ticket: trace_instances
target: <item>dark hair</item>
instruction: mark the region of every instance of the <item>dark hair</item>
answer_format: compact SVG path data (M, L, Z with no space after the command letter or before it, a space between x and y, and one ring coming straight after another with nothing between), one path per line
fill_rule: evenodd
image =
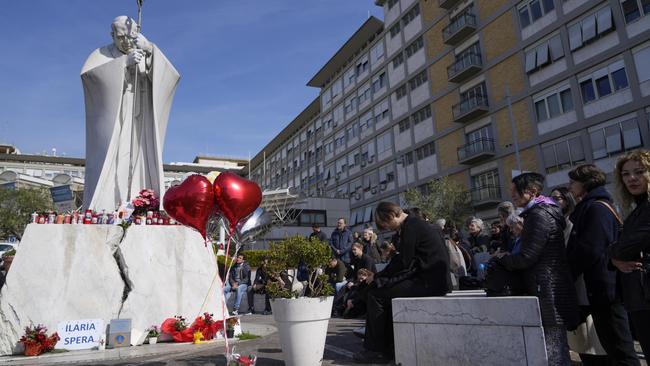
M574 196L572 194L566 187L561 186L553 189L551 192L555 191L559 192L563 200L566 204L566 206L563 210L563 214L566 216L572 213L575 207L576 203Z
M500 227L501 225L500 221L494 221L491 223L491 227Z
M527 172L517 176L512 179L512 183L514 184L515 188L520 195L523 195L525 191L535 188L540 194L544 187L544 179L545 179L543 175L535 172Z
M375 222L378 229L382 230L386 228L386 224L394 218L399 217L403 212L400 206L394 203L390 202L380 202L377 206L375 213Z
M237 255L237 257L241 256L244 260L246 259L246 255L242 252L240 251Z
M313 223L312 226L312 228L317 229L321 228L319 227L321 226L317 223Z
M359 243L360 242L356 242L352 244L352 247L355 248L355 247L361 250L363 250L363 244Z
M404 210L404 212L408 214L423 220L425 220L426 215L425 215L419 207L411 207L409 208Z
M606 185L606 176L604 172L594 164L584 164L578 166L574 169L569 172L568 175L570 179L581 183L586 191L588 192L598 187Z
M345 218L341 217L340 217L336 220L338 221L339 220L343 220L344 223L347 223L347 220Z

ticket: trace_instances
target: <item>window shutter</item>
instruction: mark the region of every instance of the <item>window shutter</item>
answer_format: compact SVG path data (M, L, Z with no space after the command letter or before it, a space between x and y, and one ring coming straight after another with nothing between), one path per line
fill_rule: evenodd
M607 7L602 9L598 11L596 15L597 23L597 30L598 34L604 34L612 30L613 30L612 13L611 7Z
M549 45L546 41L544 43L538 46L536 51L537 53L537 61L536 63L537 67L541 67L549 63Z
M560 35L555 36L549 40L549 44L551 56L552 60L554 61L564 56L564 53Z
M526 72L528 73L532 72L535 68L536 64L536 50L534 49L526 53L526 65L525 63L526 68Z
M586 18L582 20L582 29L583 33L582 38L583 42L588 42L596 37L596 19L595 15L591 15Z
M582 47L582 32L581 23L577 23L568 28L569 32L570 50L572 51Z

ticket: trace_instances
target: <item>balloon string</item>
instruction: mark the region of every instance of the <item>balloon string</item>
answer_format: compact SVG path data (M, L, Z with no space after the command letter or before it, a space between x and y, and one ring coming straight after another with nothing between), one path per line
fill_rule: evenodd
M229 346L227 334L227 320L226 316L227 310L227 305L225 297L225 293L222 297L222 310L223 328L225 343L225 353L227 360L230 354L229 350ZM226 271L225 276L224 284L228 283L230 271L232 267L234 261L233 259L234 257L230 259L230 263L226 263L229 257L229 252L231 241L231 236L229 236L226 247L225 258L226 259L225 264Z

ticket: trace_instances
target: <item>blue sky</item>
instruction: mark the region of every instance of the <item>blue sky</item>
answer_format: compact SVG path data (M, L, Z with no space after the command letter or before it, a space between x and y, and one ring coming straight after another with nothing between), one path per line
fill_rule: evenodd
M160 47L182 76L172 108L164 150L164 162L190 161L198 154L243 157L255 154L318 95L319 89L305 86L307 82L363 23L369 13L383 20L382 9L371 0L206 0L192 1L170 0L145 0L143 12L143 34ZM83 157L85 153L85 129L83 93L79 73L86 58L94 49L111 42L110 23L115 16L124 14L136 17L136 0L22 0L3 2L0 12L0 46L3 52L0 62L0 143L13 143L24 153L41 153L55 148L66 156Z

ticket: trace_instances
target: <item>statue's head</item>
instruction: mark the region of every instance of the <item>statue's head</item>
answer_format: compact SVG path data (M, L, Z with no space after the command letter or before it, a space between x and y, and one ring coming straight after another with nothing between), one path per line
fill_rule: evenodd
M111 35L115 45L121 52L126 53L132 48L134 47L133 42L137 36L138 32L138 26L134 19L123 15L115 18L112 23L111 28L112 28Z

